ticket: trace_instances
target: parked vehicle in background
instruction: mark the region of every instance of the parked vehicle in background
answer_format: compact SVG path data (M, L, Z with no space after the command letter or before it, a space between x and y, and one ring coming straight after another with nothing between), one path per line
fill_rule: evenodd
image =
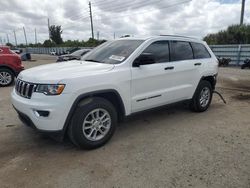
M20 118L24 123L41 131L60 135L60 139L66 134L75 145L82 148L91 149L99 147L105 144L112 136L116 128L117 122L125 117L133 114L139 112L157 107L182 101L188 101L190 105L190 109L196 112L203 112L207 110L211 102L216 83L216 79L218 72L218 62L215 56L206 43L197 39L187 37L173 36L158 36L146 38L122 38L109 42L104 43L83 56L82 61L71 61L67 63L46 65L40 66L23 71L18 77L15 87L11 93L12 103Z
M249 69L250 67L250 59L245 59L243 64L241 65L241 69L244 69L248 67Z
M69 49L66 51L66 54L70 54L76 51L82 49L78 47L74 47Z
M0 86L2 87L11 85L14 81L15 77L24 69L24 66L22 64L20 56L10 50L10 48L6 46L0 46Z
M29 53L25 52L25 53L20 54L21 60L24 61L30 61L31 59L31 53Z
M218 57L217 58L219 62L219 67L224 66L222 67L227 67L231 61L231 59L230 58L226 58L222 57L223 58Z
M21 54L22 52L22 50L20 49L15 48L11 48L11 52L12 51L17 54Z
M57 62L67 61L74 60L80 60L82 56L89 52L91 49L82 49L78 50L70 54L67 54L59 56L58 55Z
M52 50L51 52L50 50L50 55L57 55L56 51Z

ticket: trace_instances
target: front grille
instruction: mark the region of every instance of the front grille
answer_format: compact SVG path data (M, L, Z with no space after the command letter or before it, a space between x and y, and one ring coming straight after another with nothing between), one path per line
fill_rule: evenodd
M26 82L19 79L16 82L15 87L16 93L21 96L29 99L31 98L32 94L35 90L37 85L32 83Z

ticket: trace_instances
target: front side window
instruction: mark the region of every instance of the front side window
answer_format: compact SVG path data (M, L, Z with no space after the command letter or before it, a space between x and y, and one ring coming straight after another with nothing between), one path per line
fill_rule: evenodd
M147 47L142 53L148 53L154 56L156 64L157 63L169 62L169 45L168 41L156 41L158 42L154 42Z
M197 59L205 58L209 58L211 57L209 53L204 45L199 43L192 43L194 42L191 43L194 53L194 58Z
M192 49L189 42L181 41L171 41L171 61L177 61L193 59L193 54Z
M94 49L85 55L84 54L83 60L88 61L103 63L112 64L117 64L121 63L127 59L144 41L145 40L117 40L115 41L107 42L101 45L101 46Z

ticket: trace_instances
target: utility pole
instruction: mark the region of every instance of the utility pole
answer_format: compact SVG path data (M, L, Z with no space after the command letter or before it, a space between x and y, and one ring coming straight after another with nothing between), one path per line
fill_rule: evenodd
M7 43L9 43L9 38L8 33L6 33L7 39Z
M27 46L28 46L26 33L25 28L24 26L23 28L24 34L26 45Z
M92 39L94 39L94 35L93 26L92 14L91 3L89 0L89 6L90 14L91 28L92 35Z
M49 39L50 41L50 26L49 17L48 19L48 29Z
M17 47L17 42L15 30L13 30L14 34L15 44Z
M36 27L35 30L35 44L37 44L37 38Z
M116 36L115 32L114 31L113 37L115 40Z
M245 0L242 0L241 14L240 21L240 25L242 25L243 24L244 16L245 2Z

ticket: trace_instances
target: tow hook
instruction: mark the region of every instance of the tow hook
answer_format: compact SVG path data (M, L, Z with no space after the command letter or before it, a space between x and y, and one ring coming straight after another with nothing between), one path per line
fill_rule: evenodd
M226 103L226 102L222 95L217 91L213 90L213 93L216 93L218 96L219 94L219 96L224 103L225 105Z

